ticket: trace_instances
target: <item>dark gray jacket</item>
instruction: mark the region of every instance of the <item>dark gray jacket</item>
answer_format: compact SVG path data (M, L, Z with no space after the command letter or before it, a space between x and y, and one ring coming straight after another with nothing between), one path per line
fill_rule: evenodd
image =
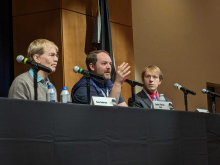
M152 104L150 100L144 91L143 90L141 91L135 95L135 107L145 108L149 109L151 108L151 104ZM130 107L134 106L132 104L132 98L129 98L128 101L128 106L132 106ZM165 97L165 100L169 102L171 102L171 100L169 100L169 99Z

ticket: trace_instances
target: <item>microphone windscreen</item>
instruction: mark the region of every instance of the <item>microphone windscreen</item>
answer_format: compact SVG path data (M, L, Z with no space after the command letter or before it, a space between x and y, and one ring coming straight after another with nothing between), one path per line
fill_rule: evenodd
M202 89L202 93L206 93L207 90L206 89Z
M175 89L178 89L179 84L177 83L175 83L174 86Z
M16 59L18 63L22 63L24 59L24 56L22 55L18 55Z
M77 72L78 74L79 68L78 66L74 66L73 70L76 74Z

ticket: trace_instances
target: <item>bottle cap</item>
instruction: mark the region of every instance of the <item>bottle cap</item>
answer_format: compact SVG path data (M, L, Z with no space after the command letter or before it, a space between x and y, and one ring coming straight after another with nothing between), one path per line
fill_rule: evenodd
M48 87L49 89L53 88L53 85L49 85Z
M65 85L62 89L63 90L67 90L68 89Z

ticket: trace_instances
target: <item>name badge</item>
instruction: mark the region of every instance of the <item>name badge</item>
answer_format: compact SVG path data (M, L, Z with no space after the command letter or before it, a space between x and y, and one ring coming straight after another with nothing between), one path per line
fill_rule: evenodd
M102 97L92 96L92 98L90 104L91 105L106 106L117 106L116 99L112 97Z

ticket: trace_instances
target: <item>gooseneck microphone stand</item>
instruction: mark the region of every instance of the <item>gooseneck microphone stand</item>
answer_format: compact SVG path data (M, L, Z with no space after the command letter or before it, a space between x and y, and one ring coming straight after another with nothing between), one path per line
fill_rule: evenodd
M186 87L183 87L177 83L175 83L174 86L174 88L178 89L182 91L183 91L184 95L185 109L187 112L188 110L187 95L188 94L196 95L196 92L190 90L185 88Z
M85 77L87 82L86 84L87 86L87 104L90 104L90 78L91 78L89 73L87 73Z
M215 113L216 113L215 110L215 106L216 108L215 103L215 96L211 96L212 98L212 112Z
M132 103L130 105L133 107L135 107L135 95L134 88L137 84L133 81L131 82L127 83L131 85L131 87L132 99Z
M37 74L39 70L40 69L36 66L38 65L33 65L35 66L32 66L32 68L34 72L34 100L38 100L38 94L37 90L38 86L37 81Z
M141 87L145 85L142 83L136 82L136 81L125 78L124 81L131 85L132 99L132 103L130 104L129 102L129 106L132 105L130 106L135 107L135 97L134 88L137 84L137 86L141 86Z
M135 107L135 98L134 87L137 86L133 83L131 83L131 87L132 97L132 106Z
M38 94L37 90L38 86L37 81L37 74L39 70L41 70L38 66L37 62L36 64L34 63L33 62L32 66L31 66L34 72L34 100L38 100ZM46 71L47 70L43 70L48 73L51 73L52 71L50 68L46 67L45 68L49 69Z
M184 88L180 89L183 91L184 95L185 109L187 112L188 110L188 105L187 98L187 94L197 95L196 94L196 93L191 91Z
M184 91L184 98L185 106L185 110L188 111L188 106L187 97L188 91L184 90L183 93Z

